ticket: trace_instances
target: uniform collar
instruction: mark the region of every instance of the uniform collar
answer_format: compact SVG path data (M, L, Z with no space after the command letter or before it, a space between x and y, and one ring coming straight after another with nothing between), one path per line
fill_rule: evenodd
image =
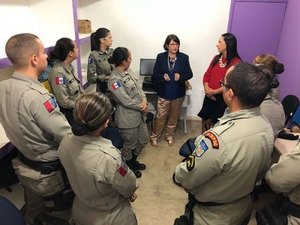
M130 70L128 67L128 70L124 72L122 72L118 69L115 67L113 68L115 69L113 69L116 74L122 77L123 77L130 74Z
M103 146L99 148L101 149L101 151L105 152L111 155L118 156L120 153L117 148L113 147L112 142L109 140L100 136L98 137L91 136L89 135L77 136L73 135L74 139L84 143L93 145L98 146ZM113 150L115 151L111 151L111 148L115 149Z
M19 72L14 72L12 76L12 78L25 81L31 83L33 83L37 84L41 86L43 86L38 80L34 79L33 79L29 77L24 74L18 73Z
M113 51L111 50L113 49L109 48L104 51L98 50L98 52L100 55L104 55L104 54L108 55Z
M64 69L70 73L73 73L73 69L74 70L72 65L67 65L63 62L57 62L57 65L59 65L63 67Z
M219 123L217 124L221 125L227 123L228 121L241 119L246 118L248 118L261 115L260 112L260 107L253 107L255 108L245 109L241 110L230 113L228 111L229 109L227 108L223 116L219 119Z

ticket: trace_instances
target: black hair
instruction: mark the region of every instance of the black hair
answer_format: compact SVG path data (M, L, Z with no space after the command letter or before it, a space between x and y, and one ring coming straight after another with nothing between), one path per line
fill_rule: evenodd
M237 48L237 40L234 34L230 33L225 33L221 35L224 39L224 41L226 45L226 52L227 66L229 66L233 58L237 58L241 59L238 53ZM217 64L222 55L222 53L218 53L220 54L216 56L213 61L213 66Z
M112 56L108 59L108 62L111 64L115 64L113 65L118 66L122 64L123 62L124 61L128 59L129 57L129 50L127 48L123 47L117 47L113 52Z
M101 93L96 92L84 94L78 98L75 104L73 113L74 117L74 122L72 125L72 130L75 136L81 136L93 131L101 127L109 118L113 112L113 108L110 101L108 97Z
M263 66L260 68L251 64L242 62L235 65L233 70L227 74L226 79L226 83L229 88L231 88L235 95L239 100L242 105L247 108L258 107L262 102L266 96L270 91L272 87L272 75L268 71L270 70L265 70Z
M91 51L98 50L100 50L100 39L102 38L106 38L109 34L110 32L111 31L106 28L100 28L95 31L97 32L92 33L90 37L91 43Z
M70 51L73 51L75 46L74 45L73 40L72 40L69 38L64 37L64 38L59 39L56 43L52 51L50 51L49 55L48 60L50 64L58 60L59 61L64 61L67 57Z
M255 64L255 66L256 66L264 72L270 79L271 88L277 88L279 86L279 82L275 75L274 71L270 69L271 68L266 65L260 64Z
M171 34L167 36L163 45L163 47L166 51L168 50L168 46L172 40L179 45L180 45L180 41L178 37L174 34Z

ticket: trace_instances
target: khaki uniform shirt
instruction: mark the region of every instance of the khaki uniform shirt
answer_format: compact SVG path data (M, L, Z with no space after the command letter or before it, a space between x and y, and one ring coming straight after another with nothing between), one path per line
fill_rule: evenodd
M300 143L298 143L295 150L289 153L280 156L278 163L273 164L267 173L265 177L266 181L275 192L283 193L294 203L300 205L300 171L299 167L300 163ZM288 215L289 224L300 224L300 218L296 218Z
M114 49L110 48L106 50L108 51L103 52L99 51L92 51L90 54L88 61L87 76L88 82L92 83L96 83L97 80L103 80L108 79L108 77L111 73L113 66L106 61L112 56L113 50Z
M10 141L28 158L34 161L52 161L58 159L57 150L60 142L64 135L71 132L70 126L62 113L60 112L55 99L53 95L48 92L41 83L36 80L31 79L21 74L15 72L10 79L0 82L0 120Z
M89 217L93 217L93 224L111 224L105 221L109 218L113 219L121 214L119 211L114 211L114 209L124 202L129 203L129 199L138 187L136 178L133 172L125 164L118 149L113 146L110 140L100 137L67 135L62 141L59 150L59 157L67 173L72 188L76 194L73 210L80 213L83 209L85 213L84 218L80 218L76 215L73 216L82 222L78 224L91 224ZM126 222L126 217L122 219ZM116 224L121 224L121 223L113 223Z
M84 92L85 91L81 88L80 81L74 74L74 68L72 65L68 66L62 62L57 62L59 63L54 64L50 73L49 72L48 80L52 89L53 93L55 96L60 107L67 109L73 109L75 104L75 102Z
M142 89L135 78L132 70L128 69L127 73L120 72L117 68L114 68L110 77L108 81L108 87L114 97L118 103L116 111L115 116L116 125L120 128L134 128L139 126L143 118L143 114L140 110L140 106L144 100L146 102L146 97Z
M269 95L267 95L267 96L260 106L261 110L261 114L266 117L271 124L272 127L274 132L274 135L277 136L280 131L284 128L285 122L285 115L283 107L281 103L277 100L273 98Z
M195 220L195 224L233 225L241 223L251 212L251 201L249 195L253 190L256 180L263 172L267 170L273 148L274 138L273 130L269 123L261 116L259 107L250 109L242 110L224 115L220 120L216 126L197 138L195 142L196 149L186 162L179 164L176 168L176 180L195 197L198 201L205 202L228 203L219 206L207 207L197 204L194 208Z

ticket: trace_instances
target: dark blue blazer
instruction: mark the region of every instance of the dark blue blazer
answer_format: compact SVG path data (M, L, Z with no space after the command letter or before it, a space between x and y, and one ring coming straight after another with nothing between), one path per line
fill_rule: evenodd
M157 92L158 96L167 100L173 100L185 96L185 81L191 79L193 75L190 65L188 55L180 52L177 53L176 58L177 58L173 69L169 71L168 60L168 52L164 52L157 55L156 61L154 66L152 78L152 83L154 87ZM163 77L163 76L166 72L171 80L166 82ZM175 73L180 73L180 79L177 81L174 80Z

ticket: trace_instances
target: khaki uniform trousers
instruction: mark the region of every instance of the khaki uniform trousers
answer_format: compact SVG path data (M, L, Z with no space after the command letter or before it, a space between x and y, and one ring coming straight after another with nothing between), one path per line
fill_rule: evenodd
M157 107L157 111L154 123L153 132L152 130L151 139L153 141L157 141L160 137L164 128L167 119L166 132L166 140L173 140L175 135L175 132L180 115L181 111L182 104L184 100L184 97L178 98L174 100L166 100L162 98L158 97Z
M108 210L102 209L92 208L83 204L75 197L72 209L72 213L75 225L137 225L137 219L135 213L132 208L129 200L125 200L112 209L106 209Z
M38 171L32 169L23 164L17 157L12 162L18 178L24 189L24 193L26 205L26 212L25 219L28 224L33 224L34 218L38 215L43 213L47 213L43 197L51 196L55 194L64 189L64 184L62 176L60 171L55 171L48 174L42 174ZM70 216L70 210L50 214L63 219L69 220Z
M128 161L128 160L132 159L133 155L136 156L140 155L144 147L145 147L149 140L149 136L148 129L146 123L142 120L140 125L139 126L135 128L121 129L119 128L122 137L124 141L123 146L121 153L124 158Z

